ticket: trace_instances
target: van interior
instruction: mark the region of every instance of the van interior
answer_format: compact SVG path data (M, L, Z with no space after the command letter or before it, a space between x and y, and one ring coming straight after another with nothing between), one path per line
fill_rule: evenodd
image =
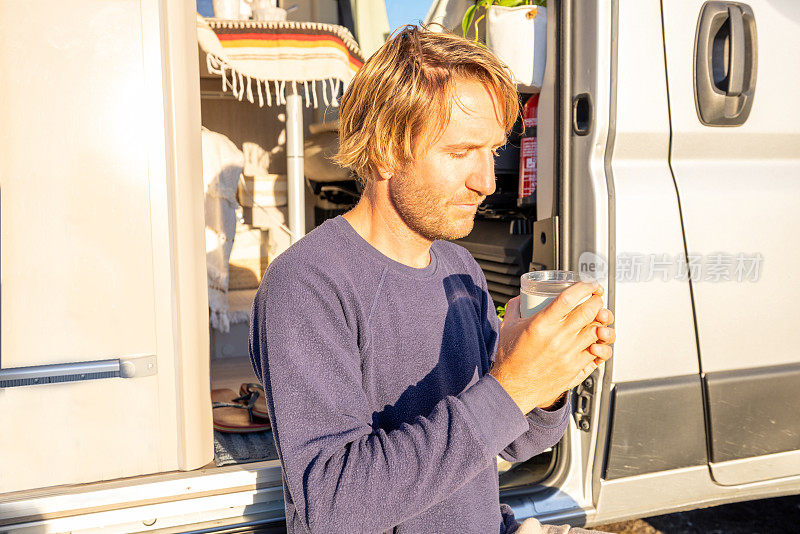
M278 185L286 181L285 112L282 106L259 107L220 89L220 77L207 71L202 49L200 55L200 80L203 127L226 136L245 153L245 167L239 188L236 235L231 256L229 300L231 321L229 332L210 328L211 390L226 389L238 392L241 384L255 381L248 353L248 314L262 275L270 260L291 244L286 227L288 217L285 190ZM496 191L479 207L473 231L466 237L455 240L472 254L484 271L495 306L503 306L520 292L520 276L536 267L533 263L533 224L537 219L536 191L525 196L520 195L520 153L521 135L532 135L532 128L523 129L521 115L503 148L499 149L495 161ZM342 175L328 159L336 150L338 108L333 106L304 108L306 230L310 231L327 219L346 212L357 203L361 191L352 176ZM513 464L498 457L501 490L538 484L548 478L555 466L556 450L550 449L526 462ZM230 438L215 430L217 464ZM351 23L332 12L329 20L317 20L347 26L355 33ZM518 92L521 109L534 92ZM249 436L253 441L270 433L266 431ZM276 460L273 446L264 461ZM271 187L275 189L269 196L259 194ZM541 135L551 135L554 130L540 130ZM539 181L553 177L539 175Z

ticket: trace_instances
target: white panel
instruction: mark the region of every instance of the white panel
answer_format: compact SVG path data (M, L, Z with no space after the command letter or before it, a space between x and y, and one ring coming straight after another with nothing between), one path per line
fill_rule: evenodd
M673 135L672 163L681 198L689 252L707 257L718 252L727 255L746 254L743 268L756 266L746 258L762 254L758 275L743 276L740 282L735 272L731 281L707 281L705 271L693 286L698 323L703 372L800 362L800 354L794 341L796 303L800 300L800 276L796 267L800 260L795 229L800 225L800 107L793 105L794 89L800 82L800 65L795 54L800 46L800 4L794 1L747 1L753 10L757 27L758 63L754 102L748 121L740 127L709 127L701 124L695 110L692 67L696 24L703 0L672 1L664 12Z
M2 367L10 367L109 358L126 354L155 353L154 307L149 186L146 149L148 141L142 123L143 63L139 1L86 1L55 5L46 1L4 2L0 7L0 20L37 22L5 24L0 39L1 94L0 117L4 132L0 149L2 164Z
M698 373L698 364L688 282L677 279L675 267L664 282L660 272L646 282L649 266L645 261L648 256L666 254L673 258L683 250L678 204L667 160L669 144L669 120L661 32L659 2L635 0L619 0L619 24L616 133L612 164L615 189L617 274L615 282L615 325L617 333L613 363L613 380L617 382ZM626 276L635 272L620 265L626 255L642 259L641 276Z
M135 0L120 1L87 0L65 4L36 1L0 3L0 19L19 21L8 25L0 35L0 68L3 72L0 107L0 121L7 126L2 144L2 366L10 367L107 358L128 354L156 354L155 311L148 160L150 139L143 127L148 112L143 103L144 72L140 3ZM0 492L58 484L95 481L159 470L158 375L132 379L122 378L0 389L0 410L15 417L8 417L0 442L2 457ZM162 359L160 364L169 375L169 365Z
M746 498L755 499L797 494L800 489L800 477L787 477L779 481L758 483L728 487L716 485L711 479L706 466L697 466L601 482L601 489L596 515L588 520L590 524L599 524L680 511L689 508L702 508L740 501ZM765 522L769 523L769 517L764 517Z
M128 379L118 378L0 389L0 411L5 417L0 435L0 494L56 485L86 483L203 466L213 459L208 367L207 293L203 241L203 214L196 34L192 1L84 0L60 4L38 0L0 3L0 20L11 21L0 34L0 121L4 126L0 143L0 182L2 197L2 367L9 367L116 357L128 354L156 354L158 374Z
M545 71L537 113L538 122L537 127L537 159L536 216L537 220L543 220L552 217L553 211L555 172L554 157L555 153L555 139L556 133L555 120L556 62L557 58L556 33L556 17L552 16L547 18L547 54Z
M739 485L743 483L758 482L783 477L800 472L800 451L791 451L717 463L710 463L712 477L718 484L732 486Z

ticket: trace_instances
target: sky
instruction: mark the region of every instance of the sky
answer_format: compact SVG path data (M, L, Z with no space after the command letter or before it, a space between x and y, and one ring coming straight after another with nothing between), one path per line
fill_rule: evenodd
M386 4L390 30L391 31L402 25L410 23L418 24L420 20L423 20L433 0L385 0ZM213 16L212 0L197 0L197 8L199 13L204 16Z
M412 23L417 24L424 19L433 0L386 0L386 5L390 31L394 30L401 25Z

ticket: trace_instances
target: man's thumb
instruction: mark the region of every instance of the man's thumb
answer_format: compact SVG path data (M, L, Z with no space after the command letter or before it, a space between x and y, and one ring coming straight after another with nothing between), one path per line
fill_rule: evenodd
M516 296L507 302L504 316L504 320L507 319L517 320L520 319L520 296Z

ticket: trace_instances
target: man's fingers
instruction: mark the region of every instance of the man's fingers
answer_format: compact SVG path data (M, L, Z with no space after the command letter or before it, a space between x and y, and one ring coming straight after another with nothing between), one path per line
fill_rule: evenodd
M616 337L615 329L605 326L598 326L596 329L596 335L600 343L610 344L614 342Z
M595 361L599 360L604 361L610 358L613 354L613 348L608 345L595 343L588 347L589 353L595 356Z
M606 326L612 323L614 319L613 313L607 308L602 308L598 313L595 319Z
M547 314L552 321L557 322L561 320L566 316L582 301L589 298L593 294L602 294L603 288L597 283L586 281L581 281L572 285L560 293L548 306L543 312Z
M582 328L578 333L577 346L586 348L584 350L589 348L589 345L598 341L597 332L598 327L606 328L595 322L592 322Z
M585 380L591 373L612 356L613 349L605 345L600 345L594 344L579 354L580 361L584 361L584 366L580 372L575 377L570 385L570 389L576 386ZM602 355L596 356L595 351Z
M577 332L587 325L594 321L603 304L600 296L593 294L587 300L574 308L564 319L564 325L573 332Z

